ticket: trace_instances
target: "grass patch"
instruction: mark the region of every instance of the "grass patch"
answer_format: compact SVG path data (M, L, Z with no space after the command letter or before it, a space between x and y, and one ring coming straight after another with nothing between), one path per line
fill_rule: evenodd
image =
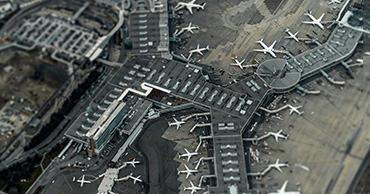
M19 193L25 193L31 186L41 174L42 172L41 168L39 166L37 169L36 167L33 173L32 172L31 178L28 179L27 182L18 182L18 184L21 188L21 192Z

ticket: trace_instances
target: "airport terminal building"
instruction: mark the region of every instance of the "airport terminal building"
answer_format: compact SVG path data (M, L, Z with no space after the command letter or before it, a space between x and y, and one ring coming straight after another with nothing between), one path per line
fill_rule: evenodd
M99 119L95 123L91 128L86 134L86 138L88 138L89 145L88 152L90 156L94 154L99 154L107 143L109 142L117 128L118 125L126 115L126 110L125 103L114 100Z

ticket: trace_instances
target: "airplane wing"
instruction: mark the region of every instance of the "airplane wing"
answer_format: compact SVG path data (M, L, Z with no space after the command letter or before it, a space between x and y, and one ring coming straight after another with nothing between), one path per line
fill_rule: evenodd
M283 185L282 187L279 191L279 192L283 192L284 193L285 192L288 181L289 180L286 180Z
M189 169L187 165L185 163L184 165L187 171L189 171Z
M188 3L190 4L194 4L196 1L197 0L192 0Z
M172 118L177 122L178 122L176 118Z
M325 14L326 13L323 13L318 20L320 22L321 22Z
M189 11L192 15L193 14L192 7L192 6L187 5L186 7Z
M233 63L232 63L229 65L236 66L239 64Z
M177 124L177 131L180 127L180 124Z
M191 173L189 172L187 172L186 179L188 179L188 177L189 177Z
M299 32L298 31L293 35L296 36L297 36Z
M266 52L268 50L266 49L253 49L253 51L262 52Z
M276 43L276 39L270 47L272 50L273 48Z
M201 55L202 55L204 54L200 51L197 52Z
M190 153L185 147L184 149L187 154L189 154Z
M192 187L194 187L194 185L190 179L191 188Z
M191 155L186 156L188 157L187 160L187 162L189 162L191 158Z
M281 168L277 166L276 168L281 174L282 172Z
M268 52L272 55L270 56L273 56L275 59L276 57L275 53L271 50Z
M316 24L316 22L312 21L302 21L302 23L309 24Z
M324 26L320 23L317 25L323 30L324 30Z

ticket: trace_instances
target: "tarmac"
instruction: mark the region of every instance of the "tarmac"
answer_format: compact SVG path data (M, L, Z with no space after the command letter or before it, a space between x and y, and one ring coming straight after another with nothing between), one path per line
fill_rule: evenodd
M370 133L366 128L369 124L369 112L370 104L367 99L370 91L368 86L369 82L369 73L361 70L361 66L357 71L355 80L348 79L346 85L342 87L330 85L324 78L320 78L309 84L312 87L322 92L317 96L311 96L307 95L302 97L295 93L288 94L289 103L299 102L296 105L303 105L304 114L301 117L295 114L289 115L287 111L281 113L283 121L270 118L268 122L262 124L258 133L260 136L269 131L275 132L282 129L284 134L289 134L288 140L279 139L278 143L272 138L266 140L268 146L264 146L262 141L257 147L260 151L261 159L262 162L251 167L253 172L263 171L267 166L265 159L270 163L275 162L276 158L280 158L280 163L289 162L289 168L283 169L283 174L276 171L270 171L262 181L255 181L252 187L268 191L278 190L285 180L289 180L288 190L301 190L301 193L342 193L348 189L351 185L358 172L364 170L362 166L370 146ZM331 74L337 78L342 74L341 70L335 70ZM307 167L309 171L304 170L300 165Z

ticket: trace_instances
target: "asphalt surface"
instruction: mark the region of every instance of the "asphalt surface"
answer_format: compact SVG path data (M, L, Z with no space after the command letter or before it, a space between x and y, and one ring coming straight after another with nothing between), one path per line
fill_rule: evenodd
M133 146L139 152L143 155L144 162L148 162L145 165L149 174L149 180L147 179L148 184L146 189L146 193L177 193L180 191L178 189L181 184L178 180L177 169L179 167L180 163L172 159L176 157L177 153L174 149L176 143L163 138L162 137L166 130L174 130L172 129L168 129L168 121L171 121L174 115L177 119L178 118L183 115L187 115L201 111L192 109L193 110L185 110L174 113L175 112L164 114L159 118L152 120L148 121L144 126L143 132L139 136L136 142Z
M138 146L143 153L148 159L149 176L150 180L149 185L149 193L178 193L178 188L180 184L177 180L177 167L180 164L172 159L176 156L176 152L172 149L176 144L161 137L168 127L167 121L162 117L160 119L151 123L147 123L148 127L143 135L138 142Z

